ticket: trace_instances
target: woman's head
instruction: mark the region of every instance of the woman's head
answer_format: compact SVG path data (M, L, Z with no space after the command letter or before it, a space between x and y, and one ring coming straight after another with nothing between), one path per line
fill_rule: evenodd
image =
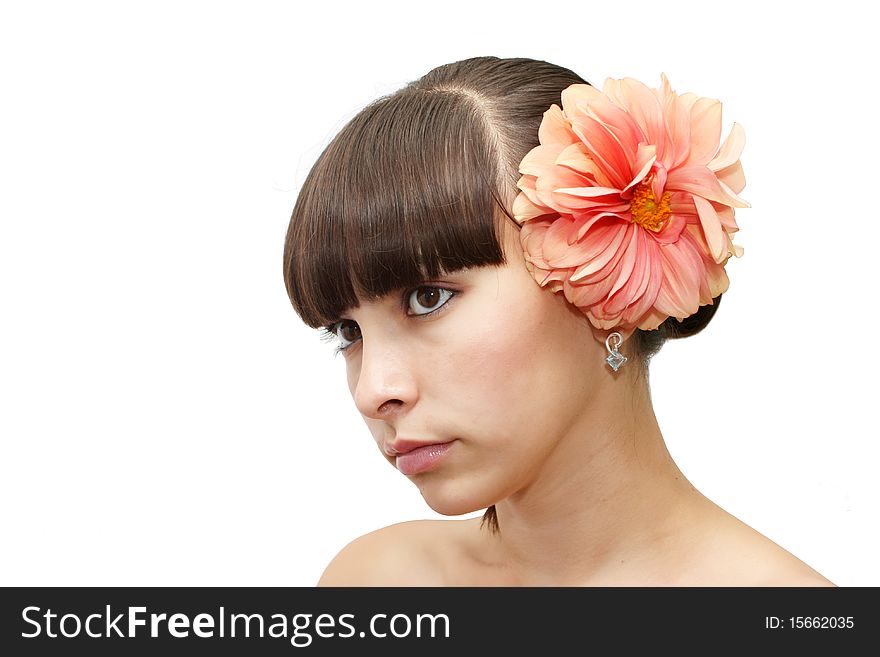
M518 190L519 162L536 144L543 114L569 85L587 82L570 70L543 61L482 57L440 66L405 87L368 105L335 136L308 174L293 210L284 251L284 280L294 308L309 327L331 327L347 342L356 342L346 353L349 383L359 409L379 443L398 430L404 440L454 439L461 434L508 440L532 427L540 435L542 425L531 427L535 417L546 421L529 403L540 401L543 407L564 395L567 406L589 404L595 393L591 381L615 376L604 363L606 331L598 331L563 297L539 286L526 270L511 207ZM672 317L655 331L636 330L620 350L630 359L618 375L639 377L665 339L699 332L717 309L718 298L682 323ZM473 470L467 501L447 491L421 489L429 503L447 513L464 513L472 503L490 504L516 479L494 480L486 474L491 465L472 454L481 471ZM525 441L521 446L523 468L545 447ZM426 283L447 283L456 296L443 291L413 290ZM418 319L406 313L424 314L433 305L438 312ZM565 409L552 416L564 424Z
M547 62L523 58L478 57L441 66L399 90L372 102L350 121L328 145L307 176L294 207L284 248L284 279L293 307L306 324L316 328L330 324L361 299L378 298L395 289L410 287L443 271L503 263L501 225L519 228L509 211L517 192L518 165L524 155L537 144L537 131L544 113L570 83L588 83L573 71ZM682 323L672 317L656 331L637 331L621 350L633 361L645 365L667 338L691 335L702 329L718 307L709 304Z

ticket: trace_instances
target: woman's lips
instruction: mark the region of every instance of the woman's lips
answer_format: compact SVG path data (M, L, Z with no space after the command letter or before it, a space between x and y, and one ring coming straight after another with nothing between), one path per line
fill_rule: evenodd
M396 466L403 475L414 475L429 470L440 462L448 451L453 441L445 443L424 445L415 449L402 453L396 455Z

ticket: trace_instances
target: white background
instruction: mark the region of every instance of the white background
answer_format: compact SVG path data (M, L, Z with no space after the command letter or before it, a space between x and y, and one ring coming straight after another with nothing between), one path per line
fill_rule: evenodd
M380 457L346 389L343 360L296 318L284 291L281 262L285 231L299 186L324 144L366 103L447 62L482 55L533 57L568 66L599 87L606 77L635 77L656 88L664 71L676 90L723 100L725 137L734 120L745 127L746 209L736 211L745 255L728 263L731 287L709 329L690 340L667 344L651 365L654 405L672 455L692 482L713 500L842 586L880 585L877 399L877 156L878 47L870 3L538 2L350 3L256 2L153 2L7 2L0 11L0 571L2 585L313 585L334 553L358 535L398 521L436 517L413 485Z

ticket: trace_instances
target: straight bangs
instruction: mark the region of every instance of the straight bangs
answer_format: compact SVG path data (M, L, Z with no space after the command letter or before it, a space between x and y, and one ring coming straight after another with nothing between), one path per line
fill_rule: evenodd
M348 309L358 307L360 300L375 300L395 290L405 289L468 267L504 264L500 223L508 214L498 190L503 189L498 146L477 100L472 95L452 89L420 89L410 86L370 104L349 122L327 146L307 176L294 207L284 247L284 281L292 305L306 325L317 328L337 321Z

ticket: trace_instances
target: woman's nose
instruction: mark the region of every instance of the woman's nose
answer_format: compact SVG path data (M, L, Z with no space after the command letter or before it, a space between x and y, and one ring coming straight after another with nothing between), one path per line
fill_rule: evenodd
M408 355L403 345L393 338L369 342L365 339L361 346L361 356L353 393L355 404L361 414L371 419L388 420L403 413L414 404L417 398L417 386Z

